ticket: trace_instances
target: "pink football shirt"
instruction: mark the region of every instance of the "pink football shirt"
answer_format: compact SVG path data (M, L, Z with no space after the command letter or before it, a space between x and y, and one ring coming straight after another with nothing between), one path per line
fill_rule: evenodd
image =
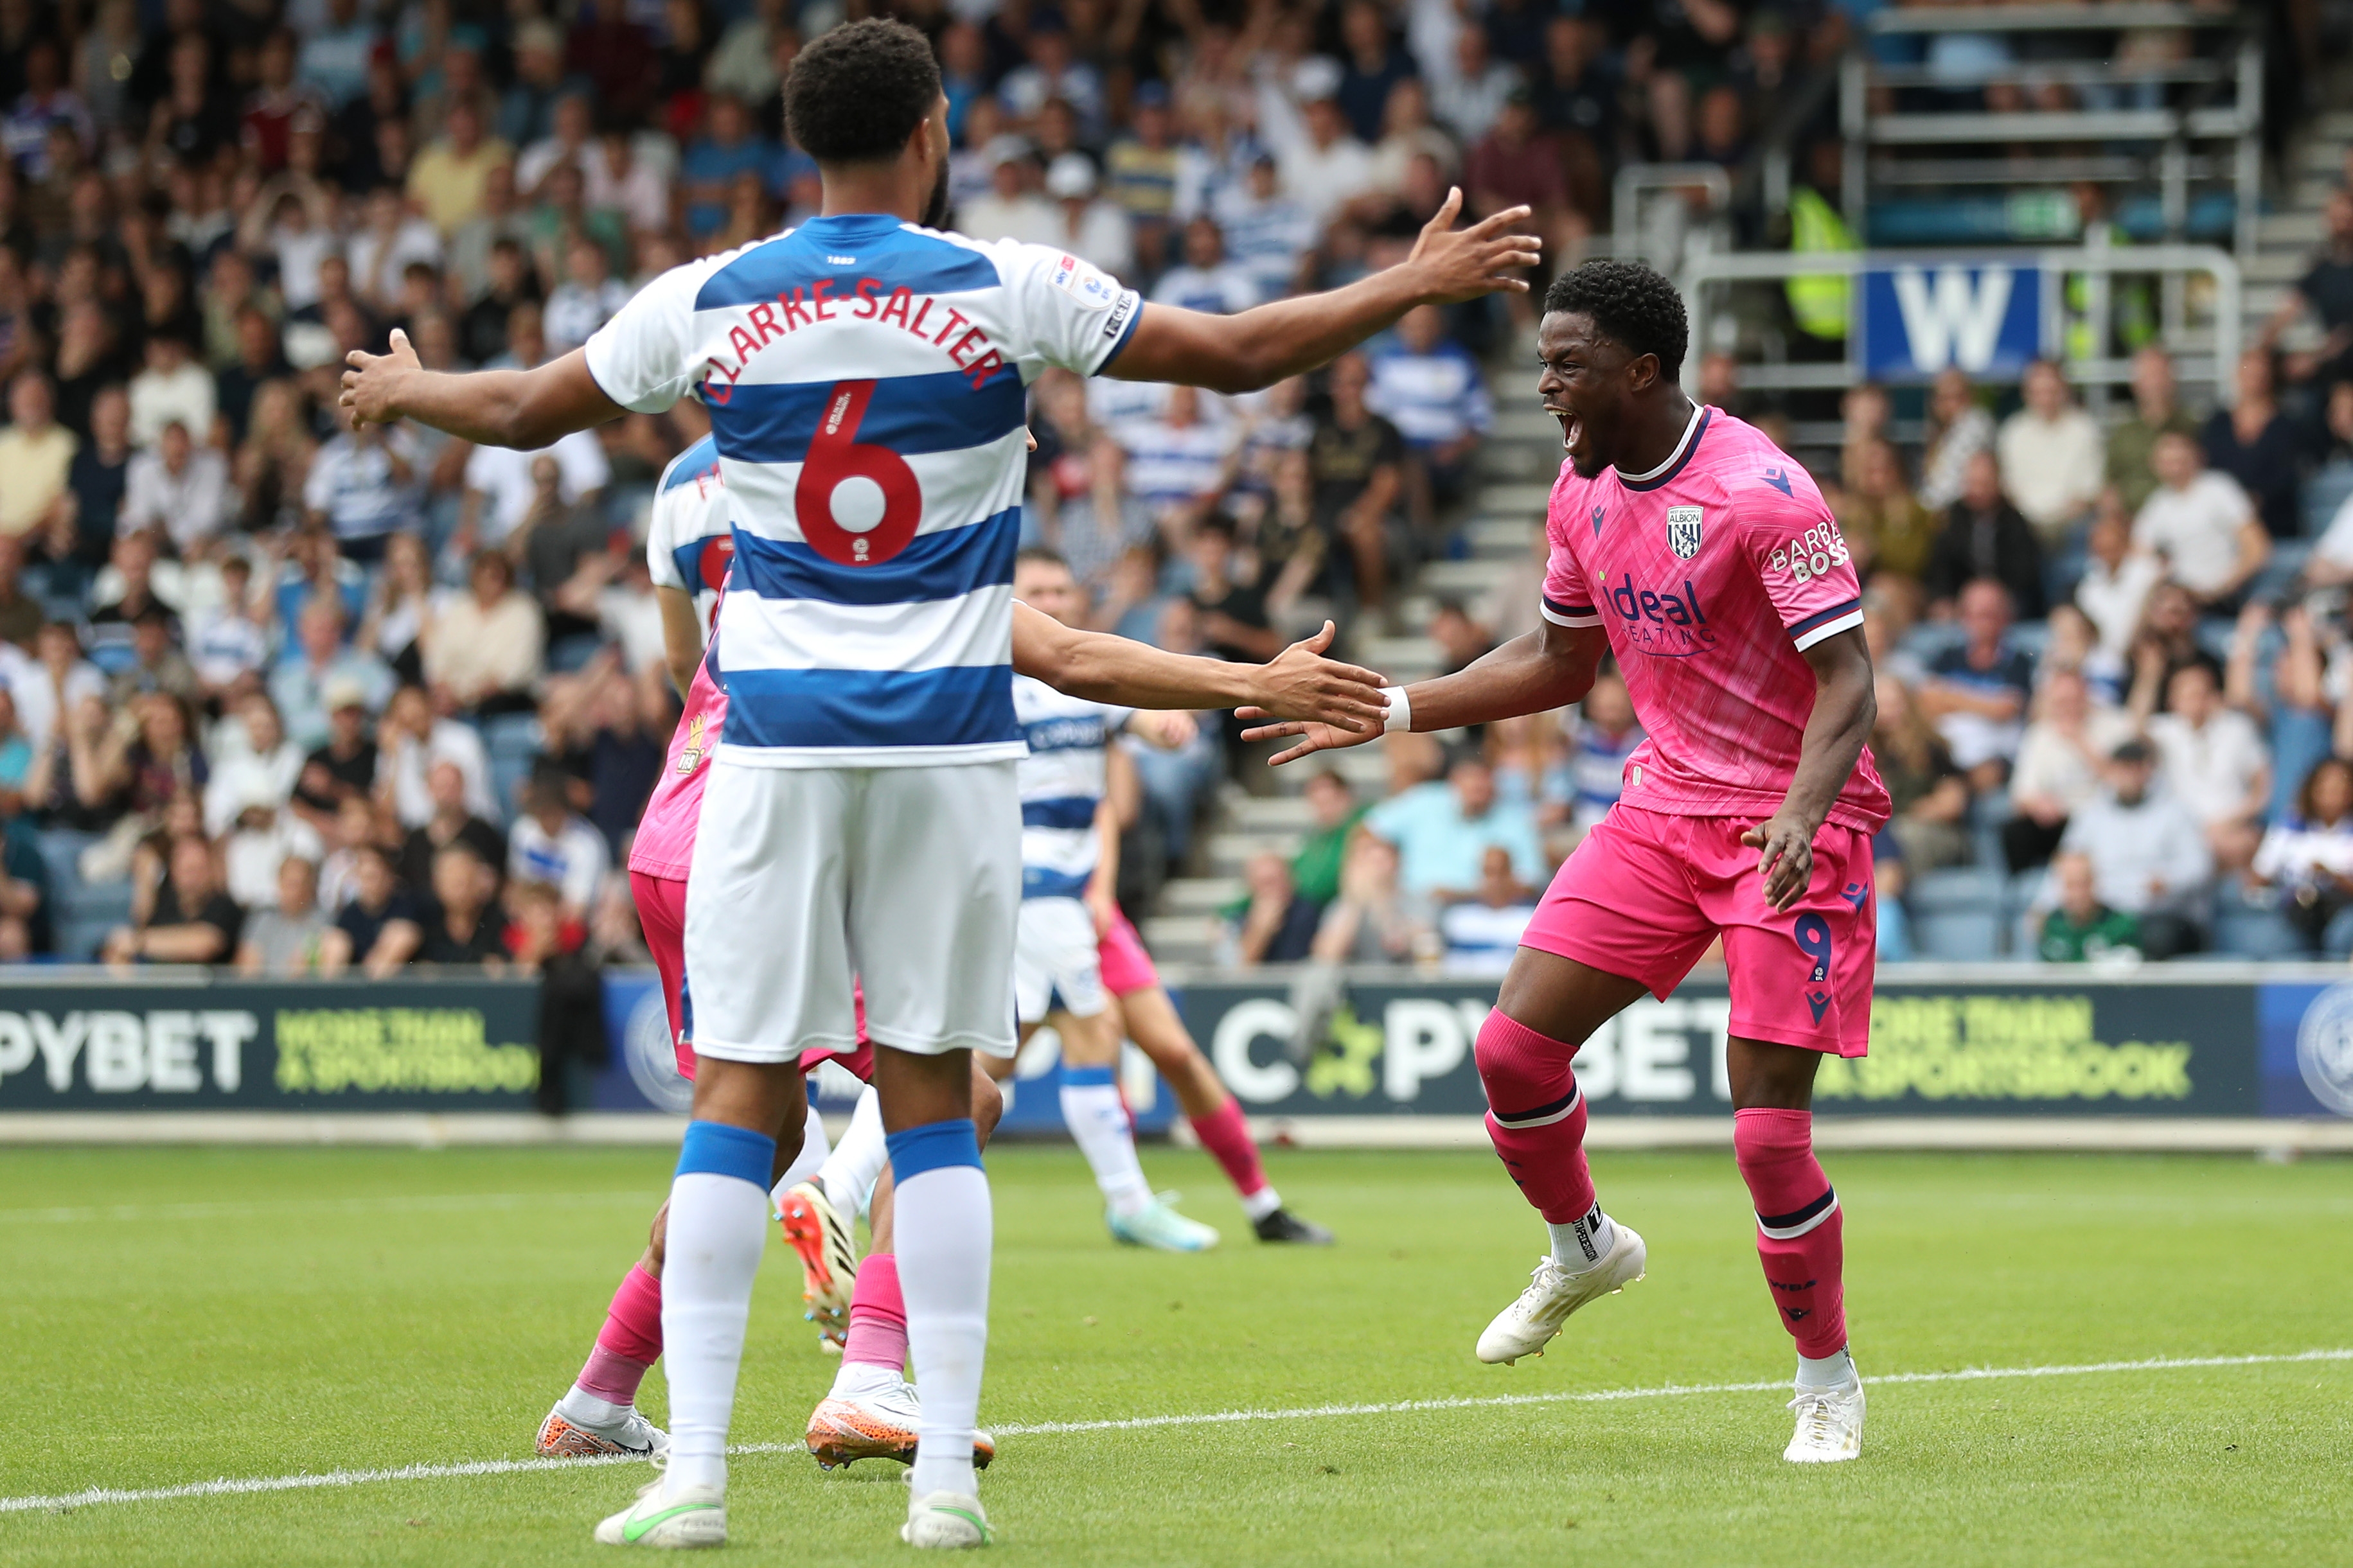
M1604 626L1648 739L1627 758L1622 798L1627 805L1679 816L1767 817L1781 805L1795 773L1817 684L1801 650L1862 623L1859 584L1839 530L1810 475L1752 426L1713 407L1701 407L1663 467L1633 479L1610 468L1588 480L1565 463L1547 506L1550 559L1541 612L1563 626ZM1890 802L1867 747L1828 815L1831 822L1871 833L1890 816Z
M707 637L714 627L733 544L725 489L707 438L681 454L664 473L651 513L647 549L654 583L692 593ZM699 662L661 772L643 815L627 862L630 870L679 881L688 878L710 758L720 740L729 699L713 679L708 656Z

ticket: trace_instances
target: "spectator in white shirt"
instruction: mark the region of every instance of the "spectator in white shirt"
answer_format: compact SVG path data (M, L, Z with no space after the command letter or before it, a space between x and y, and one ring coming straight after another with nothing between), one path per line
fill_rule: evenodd
M2320 538L2315 543L2303 573L2307 584L2316 587L2333 587L2353 583L2353 495L2349 495L2337 510Z
M2107 758L2134 731L2131 718L2117 708L2094 706L2087 681L2079 670L2063 668L2049 672L2035 700L2035 717L2024 731L2009 789L2015 813L2002 826L2005 860L2013 873L2044 865L2055 850L2072 815L2100 795Z
M431 223L408 209L397 188L385 184L368 196L366 226L353 236L345 251L353 290L377 310L388 314L396 312L405 270L411 262L423 261L438 268L444 256L440 235Z
M388 798L403 828L418 828L433 819L438 806L430 780L434 770L445 763L456 769L461 780L464 811L487 822L503 815L491 791L487 753L479 731L465 723L435 716L428 694L419 686L403 686L393 694L378 730L377 793Z
M155 446L167 424L178 420L197 440L210 442L216 411L216 388L212 374L194 359L191 344L176 331L165 331L147 339L144 367L129 384L131 444L141 448Z
M105 676L85 658L72 623L54 620L43 626L36 637L34 656L27 658L12 644L0 642L0 683L5 683L15 700L18 726L37 754L49 745L53 736L63 738L59 728L86 700L105 699Z
M1492 59L1488 37L1482 26L1461 26L1455 37L1453 70L1436 79L1431 89L1431 106L1438 119L1449 126L1466 147L1483 138L1493 127L1513 91L1523 84L1523 77L1515 66Z
M175 419L166 424L155 447L134 454L126 468L124 504L117 522L117 533L131 534L158 528L169 535L179 553L185 556L222 528L228 501L227 460L216 447L196 445L187 426Z
M216 837L227 832L248 806L265 806L274 813L288 805L301 771L305 752L285 734L276 706L267 695L255 691L237 707L243 730L243 742L223 746L214 760L203 799L206 831ZM232 727L224 723L216 734L229 731ZM267 873L274 887L274 865Z
M1193 218L1184 228L1184 263L1168 269L1155 287L1151 297L1153 302L1210 314L1238 314L1260 302L1260 283L1246 268L1226 259L1222 233L1214 220L1205 216Z
M2197 922L2213 878L2213 861L2207 837L2189 811L2169 795L2151 789L2156 760L2148 742L2132 739L2116 747L2106 770L2109 789L2073 814L2062 843L2062 852L2081 851L2092 859L2100 902L2140 919L2145 956L2158 960L2195 950L2203 942ZM2048 909L2057 902L2056 878L2049 878L2035 900L2037 908Z
M2065 545L2069 531L2093 504L2103 484L2105 451L2096 422L2073 404L2059 368L2046 360L2029 365L2021 384L2026 405L2001 425L1996 442L2005 491L2018 510L2037 531L2047 550Z
M1059 246L1116 278L1131 269L1134 259L1132 223L1124 206L1098 197L1095 167L1083 153L1069 152L1057 155L1046 172L1045 193L1059 208Z
M582 344L628 301L631 291L626 284L608 276L604 248L585 235L575 238L566 253L567 278L549 294L543 311L543 328L549 353L559 356Z
M2075 592L2075 603L2096 629L2099 649L2116 659L2127 657L2140 623L2144 605L2151 591L2165 578L2165 564L2154 555L2133 548L2132 524L2116 492L2112 489L2103 491L2100 509L2088 537L2089 560Z
M304 487L303 502L313 524L329 527L343 552L356 561L370 562L380 556L385 536L416 522L423 488L416 438L404 425L363 424L355 430L343 431L321 447L313 459Z
M475 548L501 546L528 512L536 491L531 470L540 455L553 456L558 465L560 500L567 508L593 500L609 483L612 468L601 444L592 431L578 431L564 437L552 447L531 452L485 446L476 446L466 464L459 527L447 550L457 560L469 560Z
M508 874L517 881L546 883L557 889L568 919L586 919L609 868L609 854L602 834L572 810L568 797L569 777L559 768L543 763L535 769L524 791L524 812L514 823L510 838Z
M1028 142L1009 133L994 139L981 153L990 170L989 193L960 204L956 217L956 229L978 240L1011 239L1025 243L1059 246L1062 216L1051 203L1029 188L1029 177L1035 163Z
M2308 773L2298 793L2295 813L2268 828L2257 851L2251 870L2252 880L2280 889L2282 910L2312 951L2342 960L2353 948L2353 763L2335 756L2323 758Z
M1375 171L1372 152L1352 133L1336 99L1337 78L1301 68L1303 135L1282 150L1280 158L1282 186L1306 205L1320 227L1347 205L1374 189Z
M2253 859L2271 791L2269 752L2253 720L2224 703L2211 670L2202 665L2189 665L2173 672L2168 683L2168 710L2150 717L2147 730L2159 758L2161 783L2201 825L2219 867L2226 870L2244 868Z
M2158 437L2152 451L2152 466L2159 482L2134 521L2134 545L2164 556L2170 578L2189 591L2207 611L2227 611L2269 557L2272 545L2246 493L2232 477L2206 467L2203 450L2193 437L2171 431Z

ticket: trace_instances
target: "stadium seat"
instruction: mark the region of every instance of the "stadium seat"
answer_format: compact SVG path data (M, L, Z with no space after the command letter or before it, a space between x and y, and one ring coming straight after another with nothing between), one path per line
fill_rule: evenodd
M2353 496L2353 460L2337 460L2319 469L2305 485L2302 512L2303 531L2307 538L2316 539L2324 534L2340 507Z
M1915 914L1997 912L2002 908L2006 886L2000 872L1989 868L1969 867L1933 870L1920 874L1912 883L1905 900Z
M544 734L534 713L500 715L484 722L481 727L490 767L491 789L502 819L511 821L519 810L518 793L543 743Z
M2000 918L1993 910L1962 910L1923 911L1915 909L1911 922L1915 955L1922 960L1954 962L1986 962L2000 958Z
M2307 956L2301 938L2278 910L2255 906L2228 893L2219 899L2213 931L2213 950L2219 954L2245 959L2264 960L2294 959Z

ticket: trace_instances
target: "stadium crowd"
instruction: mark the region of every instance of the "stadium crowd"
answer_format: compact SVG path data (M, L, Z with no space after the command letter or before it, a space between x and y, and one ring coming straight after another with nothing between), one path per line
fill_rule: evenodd
M642 953L619 865L674 721L641 541L654 479L706 426L692 402L525 453L475 447L421 427L342 429L332 416L342 356L404 331L429 366L529 365L575 348L660 269L770 234L815 210L815 166L785 136L777 85L803 39L843 16L836 5L315 0L0 1L0 956L233 963L257 973L391 973L416 962L526 969ZM2235 409L2198 420L2178 405L2163 354L2145 353L2128 416L2103 429L2045 367L1999 424L1997 389L1939 382L1917 461L1888 442L1888 397L1856 389L1837 472L1820 474L1865 579L1882 685L1878 752L1900 808L1882 845L1885 951L1906 954L1905 880L1957 867L2047 879L2044 949L2183 951L2214 940L2216 890L2274 901L2310 949L2353 950L2353 774L2327 760L2353 744L2343 585L2353 581L2353 520L2306 521L2353 481L2353 197L2300 294L2332 334L2319 355L2249 357ZM1459 183L1473 213L1531 205L1557 268L1607 226L1609 176L1623 161L1703 158L1746 169L1764 128L1803 118L1863 6L1538 4L957 0L892 7L934 38L950 95L955 227L1062 247L1166 302L1224 312L1389 264ZM1185 650L1259 659L1329 614L1349 633L1396 632L1419 564L1451 553L1494 413L1482 365L1530 326L1522 300L1412 314L1363 353L1247 399L1048 374L1034 385L1028 542L1060 551L1094 599L1094 625ZM1297 857L1255 859L1228 934L1232 955L1496 963L1549 869L1609 803L1639 730L1614 678L1577 712L1496 726L1453 747L1391 736L1386 799L1358 802L1336 773L1308 783L1318 828ZM1187 861L1199 809L1242 753L1230 729L1140 761L1155 865ZM1425 628L1448 668L1533 625L1536 562L1475 605L1442 602ZM1709 359L1709 398L1757 417L1728 359Z

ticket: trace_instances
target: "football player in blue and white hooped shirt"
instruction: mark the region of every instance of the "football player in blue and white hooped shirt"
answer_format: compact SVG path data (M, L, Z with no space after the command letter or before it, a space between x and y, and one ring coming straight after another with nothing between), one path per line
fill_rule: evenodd
M1055 248L940 234L948 160L947 104L929 44L904 24L870 19L834 29L799 53L784 89L792 138L820 165L823 216L766 240L688 263L655 279L582 349L529 371L426 372L403 335L386 356L352 355L341 406L360 421L413 418L478 442L535 449L573 430L698 395L708 406L734 513L735 574L719 616L719 663L731 701L690 876L684 957L693 979L700 1073L670 1202L665 1295L673 1441L662 1484L598 1527L600 1540L680 1546L724 1541L725 1437L776 1159L791 1157L803 1121L800 1051L852 1039L851 972L860 973L895 1179L898 1259L923 1411L904 1538L917 1545L974 1545L987 1539L971 1447L984 1353L992 1215L974 1132L968 1051L1012 1053L1012 931L1020 886L1016 761L1026 752L1010 690L1016 668L1080 695L1149 708L1270 708L1359 734L1398 716L1371 674L1321 659L1330 628L1259 668L1190 659L1066 627L1013 604L1010 586L1026 464L1025 388L1048 367L1247 392L1325 363L1418 305L1517 288L1539 255L1515 208L1459 231L1452 195L1403 263L1337 290L1219 318L1156 305Z

